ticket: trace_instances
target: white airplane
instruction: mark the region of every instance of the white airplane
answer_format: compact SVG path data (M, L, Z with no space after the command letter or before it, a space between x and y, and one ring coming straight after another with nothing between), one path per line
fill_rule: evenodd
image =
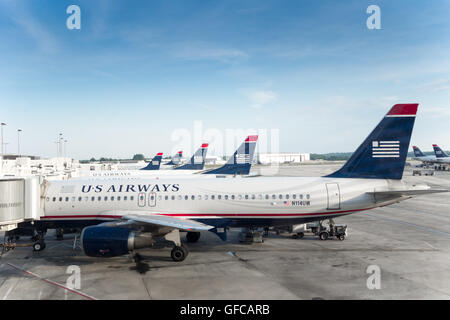
M433 148L436 156L436 162L439 163L449 163L450 165L450 156L444 151L436 144L433 144Z
M436 156L430 155L425 155L417 146L413 146L414 157L413 158L414 160L418 160L423 162L426 163L432 163L436 161Z
M181 244L180 231L187 231L188 243L198 240L200 232L208 230L218 233L220 228L239 227L284 226L314 221L320 221L392 204L418 195L448 191L433 189L425 185L408 185L401 181L418 104L396 104L392 108L341 169L325 177L249 177L205 179L195 175L182 179L175 176L159 177L141 177L134 180L120 179L114 181L102 180L51 181L45 188L43 199L45 213L36 224L39 229L84 226L81 236L81 245L86 255L96 257L108 257L124 255L141 248L151 247L157 239L165 239L175 243L170 255L174 261L183 261L189 253L187 247ZM34 250L41 250L46 245L40 240L35 243Z
M199 149L194 154L191 158L188 163L175 167L171 170L159 170L161 163L163 153L159 153L149 162L147 166L137 170L106 170L89 172L89 177L104 178L124 177L145 176L150 176L169 175L190 174L197 173L203 170L208 147L209 144L203 143Z
M192 157L188 163L174 168L174 170L159 170L160 162L162 157L162 153L158 153L156 157L144 168L140 170L130 170L108 171L109 170L89 173L92 178L113 178L128 177L133 180L136 176L151 176L158 177L174 175L180 176L184 176L192 174L198 174L207 177L213 177L213 175L249 175L258 136L256 135L250 135L245 140L223 166L215 169L203 170L205 161L208 144L203 144ZM82 177L74 179L84 179Z

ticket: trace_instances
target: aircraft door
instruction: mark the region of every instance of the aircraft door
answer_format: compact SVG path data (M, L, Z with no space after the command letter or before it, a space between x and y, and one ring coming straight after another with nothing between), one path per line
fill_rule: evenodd
M144 193L139 193L138 198L138 206L140 207L144 207L146 204L146 194Z
M149 205L150 207L154 207L156 204L156 195L153 191L153 193L150 193L149 196Z
M340 209L340 191L338 183L328 183L326 184L327 192L327 209L330 210Z

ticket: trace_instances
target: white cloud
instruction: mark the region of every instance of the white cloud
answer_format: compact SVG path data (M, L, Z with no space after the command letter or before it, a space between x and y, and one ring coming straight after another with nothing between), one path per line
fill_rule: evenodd
M277 99L277 95L275 92L271 91L266 91L260 90L258 91L252 91L247 93L247 97L248 97L252 104L251 106L254 108L261 108L262 106L272 102L276 100Z
M208 60L224 62L232 62L238 59L247 58L248 56L246 53L238 49L219 46L215 44L203 42L191 42L189 43L180 43L173 46L171 50L174 57L185 60Z

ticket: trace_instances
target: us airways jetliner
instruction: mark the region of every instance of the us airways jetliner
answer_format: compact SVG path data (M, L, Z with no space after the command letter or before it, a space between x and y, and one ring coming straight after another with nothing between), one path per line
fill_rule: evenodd
M183 152L182 151L178 151L176 155L174 155L170 161L166 163L162 164L165 166L175 166L180 164L182 157Z
M414 155L413 159L421 161L425 163L432 163L436 161L436 157L431 155L425 155L417 146L413 146Z
M450 156L444 151L436 144L433 144L433 148L436 156L436 162L443 163L450 163Z
M149 162L147 166L140 169L141 170L159 170L161 164L161 160L163 155L163 153L157 153L157 155Z
M39 228L84 227L81 236L81 245L86 255L97 257L109 257L127 254L141 248L151 247L157 239L164 238L175 243L170 255L174 261L183 261L189 252L181 243L179 231L187 231L188 242L198 240L200 231L208 230L218 232L219 228L235 227L284 226L313 221L320 221L395 203L417 195L447 191L430 189L427 185L407 185L401 181L418 104L396 104L391 109L341 169L327 176L321 177L244 177L224 179L206 179L193 176L181 180L175 176L154 178L142 177L133 181L122 179L111 181L105 180L51 181L44 190L44 215L38 223ZM42 249L42 242L36 242L35 250Z
M160 166L163 153L158 153L147 166L138 170L107 170L96 172L89 172L89 176L94 177L115 177L138 176L147 176L179 174L190 174L200 172L204 167L208 144L203 143L200 148L196 151L187 164L176 167L173 169L180 169L176 171L172 170L166 170L160 171Z
M188 168L193 168L198 165L196 163L195 165L196 157L201 157L201 161L204 163L206 152L207 144L203 144L202 146L191 159L190 163L183 165L186 170L172 170L150 171L121 170L119 171L103 171L89 173L93 177L100 177L109 178L126 177L133 178L137 176L156 176L160 177L170 175L176 175L184 178L191 174L200 174L205 177L216 177L213 175L247 175L249 174L254 155L258 135L250 135L245 140L223 166L216 169L206 170L191 170Z

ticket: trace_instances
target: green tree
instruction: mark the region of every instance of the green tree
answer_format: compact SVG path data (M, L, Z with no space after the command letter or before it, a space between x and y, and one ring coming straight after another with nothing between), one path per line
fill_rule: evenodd
M143 154L135 154L132 159L133 160L145 160L145 158Z

